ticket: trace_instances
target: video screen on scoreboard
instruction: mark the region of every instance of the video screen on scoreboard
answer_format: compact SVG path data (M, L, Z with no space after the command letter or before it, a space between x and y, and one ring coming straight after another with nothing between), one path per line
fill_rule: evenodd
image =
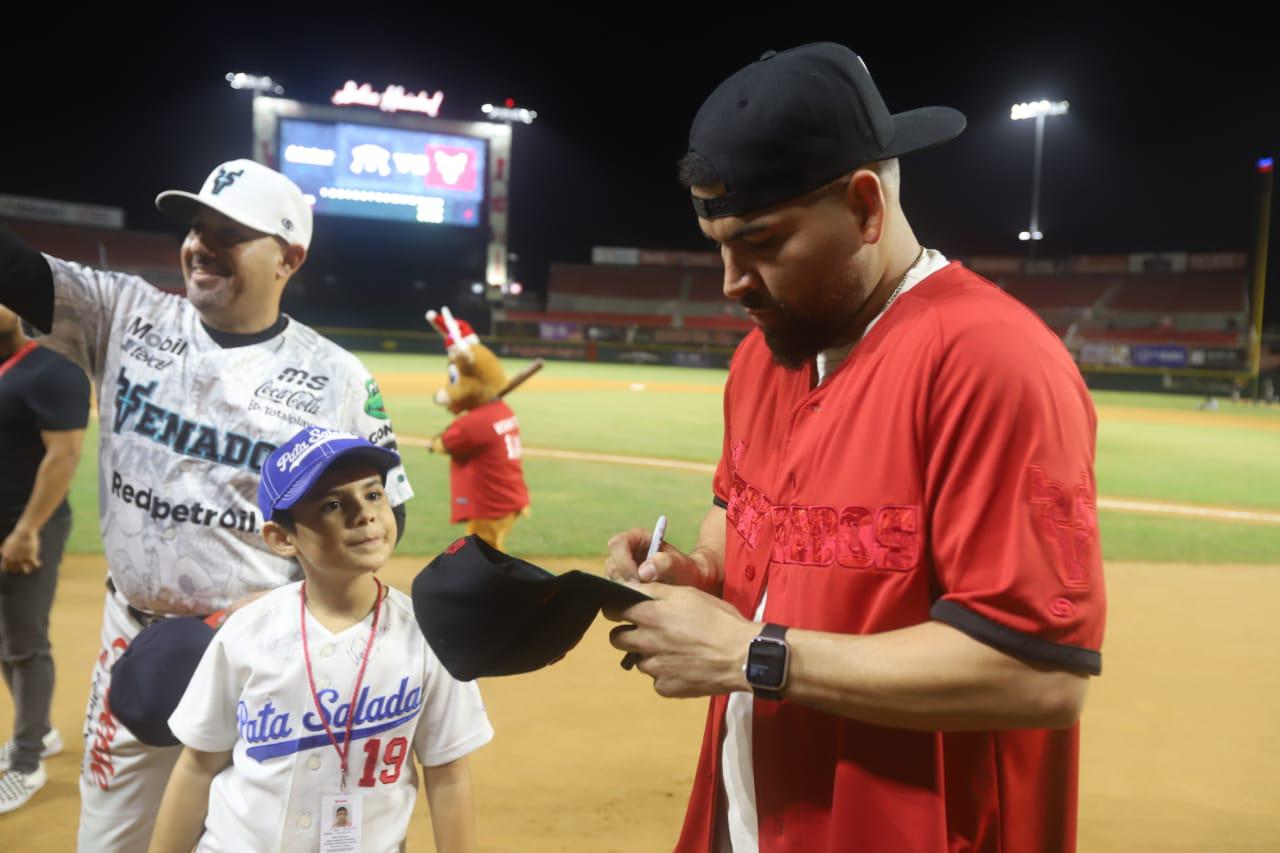
M483 139L355 123L281 119L279 137L281 171L295 182L313 201L314 213L475 227L480 225L484 196L487 147Z

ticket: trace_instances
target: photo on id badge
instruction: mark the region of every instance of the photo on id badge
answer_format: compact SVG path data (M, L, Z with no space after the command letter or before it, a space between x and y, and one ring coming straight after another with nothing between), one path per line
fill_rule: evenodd
M320 845L320 850L324 853L353 853L360 850L361 808L361 799L359 795L335 794L323 797L321 813L322 817Z

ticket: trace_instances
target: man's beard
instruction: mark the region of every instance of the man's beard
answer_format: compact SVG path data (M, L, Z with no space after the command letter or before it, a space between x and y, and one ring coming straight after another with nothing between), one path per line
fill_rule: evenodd
M773 322L761 328L762 333L776 365L788 370L798 370L806 368L819 353L836 345L847 330L847 321L833 322L829 317L822 320L807 319L799 317L779 304L776 309L778 313Z
M230 281L225 281L219 286L215 288L200 288L191 283L190 276L186 282L186 291L188 300L198 312L213 311L227 308L232 302L234 296Z

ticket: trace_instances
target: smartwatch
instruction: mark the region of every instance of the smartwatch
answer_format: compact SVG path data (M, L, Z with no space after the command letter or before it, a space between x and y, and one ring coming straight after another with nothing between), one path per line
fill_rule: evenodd
M781 700L788 676L789 648L784 639L787 627L768 622L750 644L743 672L756 698L777 701Z

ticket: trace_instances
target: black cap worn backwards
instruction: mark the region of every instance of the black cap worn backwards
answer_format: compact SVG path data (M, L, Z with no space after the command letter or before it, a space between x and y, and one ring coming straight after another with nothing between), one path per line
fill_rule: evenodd
M846 47L832 43L813 43L779 53L770 51L720 84L700 107L690 130L689 150L705 157L722 179L727 192L713 198L692 198L698 216L708 219L749 214L803 196L868 163L924 150L952 140L963 131L966 121L962 113L947 107L925 107L891 115L861 58Z

